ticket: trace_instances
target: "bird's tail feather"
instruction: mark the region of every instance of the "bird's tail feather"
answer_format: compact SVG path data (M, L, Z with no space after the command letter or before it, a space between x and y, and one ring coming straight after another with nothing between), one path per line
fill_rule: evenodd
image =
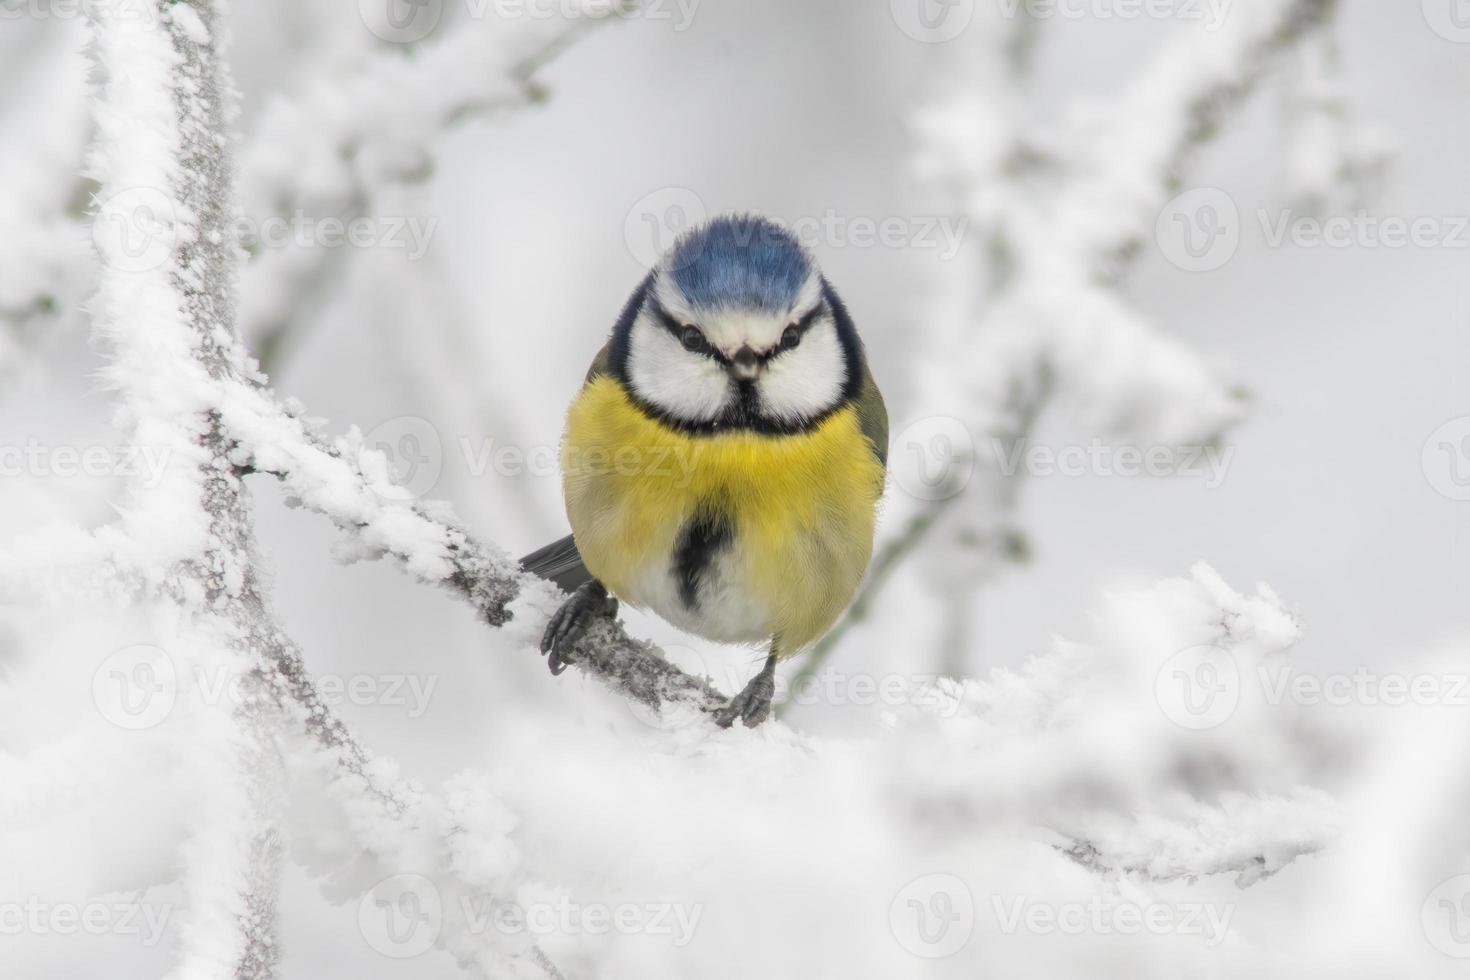
M584 565L572 535L569 535L521 558L519 563L526 570L538 576L553 582L565 591L570 592L593 579Z

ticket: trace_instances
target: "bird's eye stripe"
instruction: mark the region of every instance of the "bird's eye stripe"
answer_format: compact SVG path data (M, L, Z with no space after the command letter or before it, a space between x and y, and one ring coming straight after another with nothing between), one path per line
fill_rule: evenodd
M777 345L766 356L771 357L797 347L802 339L816 321L818 317L825 309L825 303L819 303L795 322L788 325L783 331Z
M687 350L707 356L722 364L728 364L728 359L718 349L714 347L695 325L680 322L667 312L657 300L650 297L649 306L658 324L662 327ZM699 343L693 346L685 339L687 330L694 330L699 336Z
M677 337L681 334L684 326L676 320L656 301L651 301L650 306L659 324Z

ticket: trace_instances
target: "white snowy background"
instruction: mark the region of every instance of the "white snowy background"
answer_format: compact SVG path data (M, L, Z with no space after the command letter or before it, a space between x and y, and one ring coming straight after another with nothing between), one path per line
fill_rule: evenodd
M205 3L0 1L0 976L247 977L1455 977L1470 974L1470 530L1470 166L1470 16L1461 0L1037 0L648 1L615 19L595 0ZM503 562L566 532L553 462L564 408L656 248L693 219L755 209L800 229L857 319L894 422L890 479L870 593L816 654L783 674L781 719L756 730L720 731L687 699L651 708L608 686L602 667L550 677L533 643L556 598ZM628 611L626 631L728 694L755 668L755 652L713 647ZM491 627L447 578L465 570L515 617ZM234 196L253 241L192 235ZM227 341L233 323L269 382ZM1147 450L1171 472L1136 474ZM297 650L315 697L290 672Z

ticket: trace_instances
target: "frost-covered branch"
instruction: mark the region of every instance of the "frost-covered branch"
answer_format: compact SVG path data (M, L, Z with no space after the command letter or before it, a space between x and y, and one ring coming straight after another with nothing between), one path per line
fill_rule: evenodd
M122 523L134 568L145 578L145 590L175 618L197 662L258 678L260 652L250 641L267 623L255 565L252 522L240 478L231 459L232 441L201 394L214 380L238 376L244 359L235 339L235 248L229 232L234 196L227 137L233 120L233 98L212 2L160 3L144 18L112 5L95 5L96 56L106 87L96 111L97 137L90 163L104 200L96 237L101 259L94 329L110 353L109 379L119 391L120 419L136 440L168 452L171 464L159 487L131 487L132 504ZM183 884L191 902L180 943L177 975L262 980L274 976L276 959L275 908L280 852L280 764L269 736L275 711L268 700L252 696L231 710L199 703L189 717L207 748L220 756L207 800L195 815ZM164 239L152 255L135 252L127 221L110 223L144 203Z
M1200 564L1188 576L1110 600L1095 642L1065 645L1017 670L995 670L986 679L941 683L944 699L937 708L902 720L901 731L927 749L904 768L904 806L921 815L941 814L943 833L962 834L969 828L1019 818L1058 833L1069 856L1087 866L1159 882L1228 872L1246 885L1276 871L1296 857L1319 850L1335 837L1339 810L1328 796L1302 786L1308 775L1296 762L1308 754L1312 736L1299 715L1273 704L1256 679L1284 665L1301 632L1289 609L1267 588L1248 595L1235 591L1211 569ZM1189 683L1202 664L1218 671L1224 693L1219 701L1195 701ZM1180 786L1180 773L1188 773L1188 790Z
M382 208L385 189L421 182L434 173L437 141L443 131L471 117L492 114L540 101L546 93L536 79L540 69L587 30L610 20L607 2L579 0L558 18L476 16L455 29L415 46L389 45L371 48L355 63L309 79L303 90L278 94L248 138L242 158L244 214L258 220L273 216L349 221ZM343 249L325 248L314 242L293 242L258 253L243 274L242 332L266 370L271 370L290 337L324 298L344 260Z
M1024 473L1007 464L1027 444L1047 406L1067 398L1089 426L1107 435L1149 445L1212 445L1243 415L1239 393L1194 350L1166 334L1123 300L1118 290L1193 158L1283 58L1328 30L1335 0L1256 0L1235 5L1219 32L1184 31L1111 96L1079 99L1052 122L1039 125L1023 81L1036 26L1029 21L977 37L986 48L951 68L947 94L920 114L920 173L947 194L972 225L969 259L941 289L918 379L923 402L912 416L958 414L975 442L946 463L973 474L960 496L914 502L894 493L889 524L895 531L880 545L869 580L850 615L802 670L814 674L845 631L866 617L894 567L911 554L922 554L926 579L946 605L945 671L963 673L966 665L955 660L974 590L1000 569L1030 553L1015 516ZM894 465L902 468L912 447L894 446Z
M534 104L546 97L539 71L578 38L637 6L581 0L553 17L480 15L446 27L419 45L353 43L328 35L321 44L351 52L323 58L320 71L307 59L304 80L272 95L247 136L241 156L241 211L248 225L257 229L270 219L347 222L399 204L385 189L423 181L435 171L436 143L444 131L468 119ZM0 137L47 153L13 154L0 163L0 217L8 231L0 250L0 370L18 345L29 343L63 317L72 317L94 272L85 211L93 186L74 177L86 137L85 80L75 22L59 17L33 27L38 55L25 70L35 77L15 89L27 95L0 107ZM257 252L243 273L241 324L253 351L267 369L277 365L289 338L326 298L346 250L293 241Z
M243 476L262 469L278 473L302 502L324 511L357 534L362 549L398 557L418 576L456 588L491 624L503 624L526 581L512 562L470 540L452 521L402 501L381 457L349 442L330 447L278 406L237 340L235 296L236 251L230 229L234 188L228 137L234 110L213 3L159 4L157 21L122 17L111 7L96 8L97 57L107 80L91 167L103 186L98 245L102 255L95 327L111 362L106 375L119 392L120 420L135 441L164 451L170 463L158 487L136 487L119 528L104 534L124 579L138 580L143 596L170 609L189 659L249 680L247 697L226 717L208 703L194 703L187 717L226 760L217 768L228 780L197 815L185 881L192 904L180 951L179 975L270 978L276 961L274 901L280 852L280 768L271 734L281 710L299 717L304 731L335 760L333 783L359 802L352 807L360 823L371 809L369 851L421 851L382 829L424 824L422 796L382 778L383 768L327 709L306 675L300 654L269 614L254 556L254 534ZM712 693L617 633L585 656L589 669L603 669L620 689L652 703L677 694ZM515 957L530 957L544 976L556 972L534 946L497 953L478 938L449 935L455 954L495 974ZM149 206L151 254L137 254L124 226L110 228L107 218L140 202ZM357 453L369 470L349 461L343 449Z
M391 467L381 451L365 446L358 431L331 442L312 430L299 416L277 408L267 389L238 387L221 399L218 407L228 429L240 440L242 461L253 470L277 475L296 503L326 515L352 536L352 546L339 552L344 558L391 558L420 581L445 587L471 604L490 626L503 626L522 608L533 626L543 623L560 596L553 586L523 571L503 552L474 540L445 506L416 502L392 482ZM579 646L576 664L620 693L655 709L672 700L714 709L724 701L709 685L669 664L651 645L633 640L617 624L598 624Z

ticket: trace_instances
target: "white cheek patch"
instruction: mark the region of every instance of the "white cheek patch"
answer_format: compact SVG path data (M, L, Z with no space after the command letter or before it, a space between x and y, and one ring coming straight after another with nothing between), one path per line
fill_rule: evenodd
M711 358L685 349L680 341L662 327L650 321L647 313L639 315L631 330L627 370L633 391L646 402L682 420L697 422L712 421L723 412L731 397L731 386L725 370Z
M846 382L846 365L844 352L832 321L824 317L809 327L799 346L771 358L758 385L762 412L768 416L790 423L815 417L837 405Z

